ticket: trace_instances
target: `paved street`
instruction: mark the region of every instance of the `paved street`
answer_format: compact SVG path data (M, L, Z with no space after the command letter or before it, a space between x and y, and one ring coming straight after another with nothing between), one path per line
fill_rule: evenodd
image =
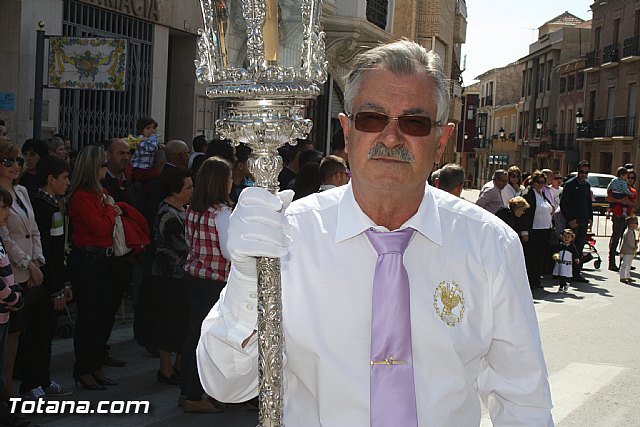
M572 287L567 295L556 294L550 280L544 281L545 288L538 291L534 296L549 372L555 407L554 416L557 425L564 427L591 426L605 427L640 426L640 280L640 268L631 274L638 280L635 284L620 284L617 275L607 270L595 270L592 262L586 265L585 274L592 283ZM118 324L111 341L113 355L128 361L127 368L106 368L107 375L121 384L106 391L85 391L77 388L73 398L79 400L150 400L151 412L145 415L44 415L32 418L35 424L56 427L85 426L89 424L97 426L196 426L213 425L223 427L254 427L257 423L257 412L245 407L230 407L223 414L209 415L184 414L176 405L178 388L157 383L155 377L159 360L147 356L145 351L133 342L131 328L131 313L129 308L126 323ZM73 352L72 339L57 339L54 344L53 370L55 379L66 386L72 386L71 371ZM599 237L596 246L606 266L607 238ZM465 192L465 198L475 200L477 192ZM491 422L485 413L482 426L490 426Z

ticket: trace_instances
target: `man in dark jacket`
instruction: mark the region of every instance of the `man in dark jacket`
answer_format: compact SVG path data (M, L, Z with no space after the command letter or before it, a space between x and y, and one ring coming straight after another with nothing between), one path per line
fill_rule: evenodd
M586 239L587 229L591 226L593 217L592 196L590 185L587 181L588 174L590 170L590 164L586 161L581 161L578 165L577 176L567 180L564 186L560 205L562 213L568 225L576 234L575 245L581 255ZM574 264L573 271L573 281L582 282L588 282L588 280L581 275L582 263Z

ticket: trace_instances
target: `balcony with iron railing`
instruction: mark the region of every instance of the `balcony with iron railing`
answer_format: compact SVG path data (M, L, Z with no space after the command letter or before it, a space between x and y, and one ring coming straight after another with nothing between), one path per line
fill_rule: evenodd
M628 117L624 116L611 119L599 119L592 122L583 122L578 131L577 138L608 138L635 137L635 117Z
M575 140L575 133L560 133L562 134L553 135L549 144L551 150L566 151L573 150L577 150L577 144Z
M604 47L603 52L602 58L602 62L601 67L605 68L617 65L620 60L619 54L620 52L618 43L614 43Z
M366 9L366 19L370 22L382 29L386 29L387 24L388 8L388 0L367 0Z
M623 59L632 57L636 56L640 56L640 36L635 36L637 37L628 38L624 40L623 45L623 53L622 57Z
M480 106L483 107L493 106L493 97L491 96L480 97Z
M476 138L473 143L473 148L476 149L490 149L492 145L492 140L487 138L479 139L481 138Z
M585 67L585 71L588 71L590 69L597 69L601 64L601 60L600 62L601 57L600 52L599 50L593 50L586 53Z

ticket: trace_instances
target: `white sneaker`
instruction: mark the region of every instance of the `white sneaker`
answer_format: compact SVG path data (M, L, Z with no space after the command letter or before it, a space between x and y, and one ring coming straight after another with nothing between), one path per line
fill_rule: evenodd
M74 393L70 390L66 389L54 381L52 380L49 386L44 389L43 392L47 396L58 397L62 397L71 395Z
M39 386L30 390L27 392L21 394L21 397L26 400L37 400L41 398L45 398L46 394L42 387Z

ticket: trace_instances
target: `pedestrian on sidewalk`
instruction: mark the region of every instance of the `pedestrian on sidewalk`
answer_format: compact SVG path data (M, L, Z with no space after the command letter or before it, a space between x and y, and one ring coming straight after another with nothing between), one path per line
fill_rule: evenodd
M20 310L24 304L24 300L20 290L20 286L16 284L8 254L5 248L2 238L0 238L0 390L4 390L5 386L5 373L6 367L9 323L10 313ZM25 426L31 423L29 419L10 413L9 408L5 399L0 399L0 424L8 426ZM0 186L0 226L6 226L7 220L10 214L10 210L13 203L13 196L7 191Z
M610 203L617 202L611 210L612 226L612 233L609 244L609 262L608 269L615 272L619 272L619 268L616 262L616 258L619 244L626 226L625 223L625 218L634 214L634 207L637 197L637 191L633 186L636 180L636 172L631 169L626 176L628 187L632 194L622 199L616 199L610 195L611 190L607 188L607 195L605 201Z
M553 260L556 262L552 273L554 277L558 276L558 293L567 293L568 287L570 285L573 274L573 265L581 262L579 252L574 244L575 238L575 233L570 229L565 229L562 234L560 243L553 255Z
M587 180L590 169L590 165L588 161L584 160L578 163L577 175L566 182L563 191L563 195L560 202L561 210L567 224L576 234L575 246L581 254L586 241L587 229L591 226L593 218L592 196L591 187ZM574 265L573 276L573 280L584 283L588 283L588 280L581 274L582 264Z
M625 221L627 228L623 234L620 252L621 257L620 274L620 281L624 283L629 283L633 281L630 277L631 264L638 248L638 240L635 232L638 228L638 218L635 216L628 216Z
M21 337L20 346L21 364L20 377L22 381L19 391L24 399L36 400L45 396L62 397L71 395L72 391L64 388L50 377L51 341L55 335L58 314L66 308L67 304L72 298L71 286L65 286L66 279L65 268L65 237L64 220L60 209L59 198L64 196L69 186L69 177L70 169L67 162L57 156L46 156L37 163L36 174L40 186L31 197L32 205L41 240L42 251L47 263L40 267L44 278L42 286L36 287L31 299L31 323Z

